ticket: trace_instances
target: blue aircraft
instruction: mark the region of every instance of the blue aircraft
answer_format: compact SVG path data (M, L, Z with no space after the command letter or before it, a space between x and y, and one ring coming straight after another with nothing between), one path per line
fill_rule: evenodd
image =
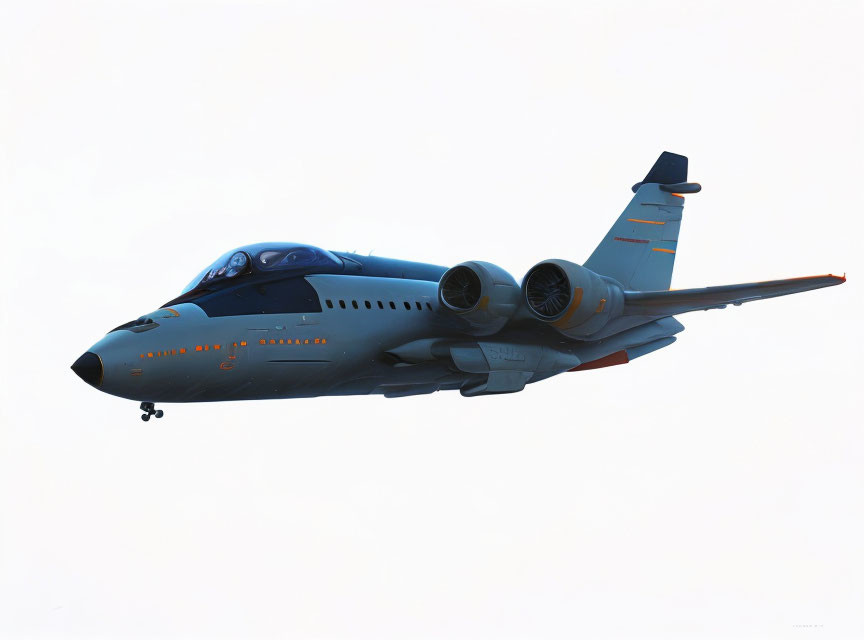
M684 326L673 316L842 284L846 278L830 275L669 291L685 196L700 191L700 185L687 182L687 157L664 152L643 180L632 187L635 196L583 266L561 259L544 260L530 269L520 283L495 264L473 260L449 267L330 251L301 244L263 243L240 247L224 254L192 280L180 295L153 312L113 329L71 365L75 374L101 391L140 402L143 420L164 415L155 402L193 402L365 394L399 397L456 389L464 396L509 393L557 374L622 364L672 344Z

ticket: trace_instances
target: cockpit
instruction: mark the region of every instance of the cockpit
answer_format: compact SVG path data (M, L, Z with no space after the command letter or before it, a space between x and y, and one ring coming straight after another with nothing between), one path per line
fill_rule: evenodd
M162 308L190 301L203 309L209 317L220 316L277 313L312 313L321 311L320 302L314 289L303 277L310 274L331 274L344 272L343 260L328 251L308 245L281 243L258 243L237 248L224 254L195 277L184 289L180 296L164 304Z
M283 243L258 243L237 248L224 254L200 273L180 293L185 294L201 287L210 287L242 276L257 273L288 272L292 271L299 275L313 273L334 273L342 271L343 263L339 258L330 252L319 248L307 245ZM294 274L283 273L282 276Z
M372 256L362 256L350 253L335 253L309 245L286 243L259 243L240 247L224 254L195 277L183 290L180 296L165 303L163 308L187 302L196 304L211 317L258 314L291 313L316 313L322 310L318 294L305 276L316 274L339 274L347 276L412 279L437 282L445 271L445 267Z

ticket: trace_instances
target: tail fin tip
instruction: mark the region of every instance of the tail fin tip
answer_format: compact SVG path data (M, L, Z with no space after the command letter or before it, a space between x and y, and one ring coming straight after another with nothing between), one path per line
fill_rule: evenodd
M663 151L643 180L632 187L634 194L642 184L650 183L663 184L678 184L687 182L688 164L688 157L667 151Z

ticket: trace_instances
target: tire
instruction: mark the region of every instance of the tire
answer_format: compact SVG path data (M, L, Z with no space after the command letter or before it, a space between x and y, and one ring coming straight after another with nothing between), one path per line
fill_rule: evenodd
M150 415L148 414L143 414L142 416L141 414L141 419L146 422L150 420Z
M154 415L158 420L158 418L162 418L164 414L162 410L156 410Z

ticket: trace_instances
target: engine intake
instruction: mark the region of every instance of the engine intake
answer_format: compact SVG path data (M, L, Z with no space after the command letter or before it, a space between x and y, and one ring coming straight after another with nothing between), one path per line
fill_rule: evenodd
M445 306L457 312L469 311L477 305L482 295L482 284L478 275L469 267L460 265L452 269L442 278L440 286L441 299Z
M494 264L476 261L472 261L459 264L444 273L439 283L439 299L442 306L463 318L470 326L469 332L475 335L490 335L500 330L513 315L519 304L520 294L519 286L511 275Z
M550 324L569 337L581 337L593 334L603 328L622 303L624 296L619 285L577 264L562 260L548 260L538 264L528 271L523 281L523 295L528 308L539 319Z

